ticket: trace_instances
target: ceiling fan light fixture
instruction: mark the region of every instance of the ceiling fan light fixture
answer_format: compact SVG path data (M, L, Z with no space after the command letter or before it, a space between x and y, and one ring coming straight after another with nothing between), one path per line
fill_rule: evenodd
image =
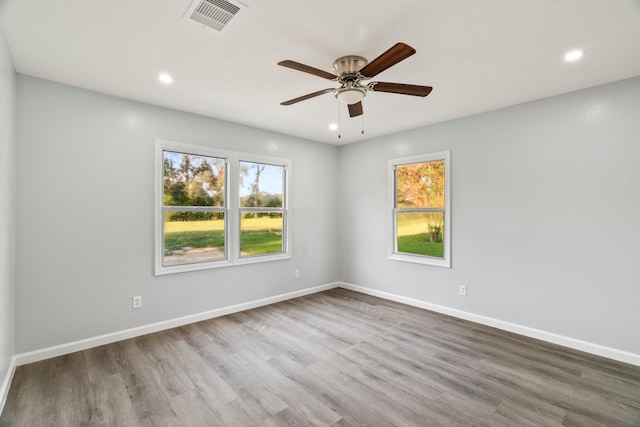
M337 89L335 95L338 100L343 103L347 105L355 104L361 101L366 95L366 89L362 87L349 85L342 88Z

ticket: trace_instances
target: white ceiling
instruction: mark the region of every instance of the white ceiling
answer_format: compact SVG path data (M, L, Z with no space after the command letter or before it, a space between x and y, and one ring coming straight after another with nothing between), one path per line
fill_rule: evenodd
M246 0L240 11L221 32L208 28L183 17L192 0L0 0L0 25L8 43L17 72L140 101L333 144L348 143L640 75L640 0L326 0L322 1ZM372 60L400 40L416 48L417 53L377 76L374 80L434 86L433 92L426 98L371 92L364 100L364 118L349 118L345 107L340 111L340 140L328 124L338 122L339 103L330 93L290 106L280 106L283 101L337 85L333 81L275 65L279 60L290 59L330 72L334 59L351 53ZM584 58L576 63L565 63L563 53L576 47L585 50ZM159 72L171 72L176 82L165 87L156 80Z

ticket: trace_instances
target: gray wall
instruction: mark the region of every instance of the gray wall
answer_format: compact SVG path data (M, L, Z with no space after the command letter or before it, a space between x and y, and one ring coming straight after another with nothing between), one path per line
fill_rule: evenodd
M16 273L16 352L20 353L61 344L333 282L337 280L336 225L337 153L336 147L134 102L20 75L17 80L17 250ZM292 239L292 259L288 260L157 277L153 277L153 187L155 138L292 159L291 212L293 216ZM142 295L144 308L132 311L130 298L135 295ZM301 278L294 278L294 269L301 269Z
M339 156L340 279L351 284L468 312L629 352L640 354L638 327L640 323L640 135L640 78L636 78L342 147ZM452 269L447 269L387 260L389 222L387 168L388 159L448 149L452 150ZM468 285L468 297L458 296L458 285Z
M229 123L129 101L20 75L17 81L17 183L16 352L21 353L319 285L338 280L625 351L640 354L635 325L640 324L639 264L640 199L637 195L640 153L640 77L620 82L338 148ZM160 277L153 277L153 139L158 138L293 159L292 212L294 216L292 260ZM388 260L387 159L452 149L453 185L452 269L446 269ZM132 311L129 303L132 295L143 295L144 308ZM457 296L459 284L468 285L468 297ZM293 269L301 268L302 278L294 279Z
M0 31L0 387L7 376L14 353L14 289L15 275L14 264L15 242L15 131L15 111L16 93L15 72L4 37ZM0 408L2 398L0 392Z

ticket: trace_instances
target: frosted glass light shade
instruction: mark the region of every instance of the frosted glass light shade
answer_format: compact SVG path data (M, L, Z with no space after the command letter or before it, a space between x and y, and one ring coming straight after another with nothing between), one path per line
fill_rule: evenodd
M364 88L354 87L346 87L348 88L343 88L336 91L336 98L341 102L348 105L354 104L362 100L366 94L366 90Z

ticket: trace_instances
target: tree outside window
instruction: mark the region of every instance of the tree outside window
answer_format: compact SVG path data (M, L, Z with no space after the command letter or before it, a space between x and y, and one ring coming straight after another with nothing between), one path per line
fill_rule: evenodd
M393 186L392 210L393 230L391 258L402 260L450 267L450 210L448 206L448 200L450 196L448 171L449 151L408 158L392 160L390 164Z
M160 275L290 258L289 216L287 212L287 187L291 162L286 159L228 151L161 140L156 140L156 197L155 274Z
M168 266L195 263L226 259L225 244L226 240L225 201L226 197L224 189L226 161L220 158L169 151L163 151L163 251L162 266Z
M285 217L284 203L286 167L281 165L273 165L254 162L240 161L240 257L286 252L285 241L283 234Z

